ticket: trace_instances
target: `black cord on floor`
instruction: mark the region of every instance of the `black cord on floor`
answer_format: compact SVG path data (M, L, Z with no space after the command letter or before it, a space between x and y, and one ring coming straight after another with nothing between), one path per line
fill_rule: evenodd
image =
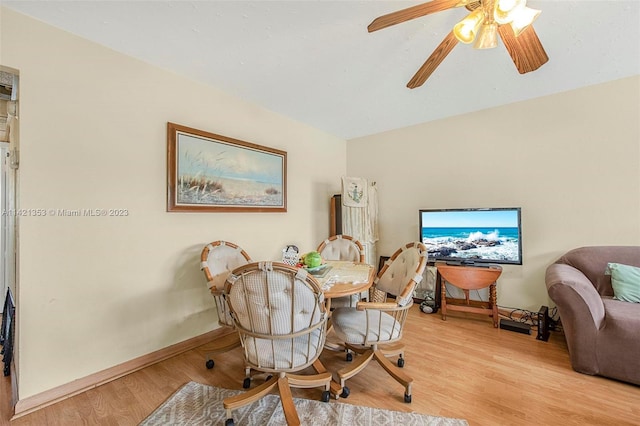
M509 319L517 322L526 323L536 327L538 326L538 312L534 312L523 309L510 307L498 306L498 308L505 310L511 310L506 316ZM504 314L500 315L505 316Z
M538 319L538 312L529 311L524 309L510 307L498 306L501 310L511 310L507 315L501 313L500 315L514 321L530 324L534 327L538 327L539 320ZM548 329L552 331L562 331L562 327L559 316L557 311L557 307L554 307L549 310L549 320Z

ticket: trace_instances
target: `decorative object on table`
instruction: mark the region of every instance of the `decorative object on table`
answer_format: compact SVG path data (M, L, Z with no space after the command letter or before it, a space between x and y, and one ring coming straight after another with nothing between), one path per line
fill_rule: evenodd
M332 270L332 266L329 265L325 263L325 264L319 266L314 268L305 268L309 274L311 274L314 278L318 279L323 278Z
M361 263L365 263L365 251L363 245L356 239L348 235L341 234L332 236L320 243L317 250L325 260L337 260L352 261ZM359 300L368 300L368 291L363 293L342 297L332 299L332 307L335 308L343 306L354 306Z
M331 266L326 263L324 258L316 251L313 251L306 253L301 256L299 262L296 266L304 269L316 278L320 278L325 276L332 268Z
M321 267L323 263L323 259L319 252L315 251L310 252L306 253L301 257L301 261L304 266L309 269Z
M286 152L168 122L167 129L168 139L167 180L167 211L200 212L286 212L287 181Z
M466 420L433 416L416 413L393 411L344 403L328 404L318 401L300 398L293 398L296 410L300 415L300 422L305 425L332 425L347 424L355 426L392 425L440 426L468 426ZM225 412L222 403L224 399L242 394L241 390L230 390L193 382L189 382L177 391L140 423L140 426L199 426L204 424L217 425L225 423ZM233 412L238 424L253 425L267 425L278 426L287 424L278 395L267 395L260 399Z
M292 266L296 266L299 262L299 250L297 246L293 245L287 245L282 251L282 262Z
M427 249L422 243L414 242L400 247L389 259L378 273L370 292L369 302L359 302L356 308L345 307L334 309L332 316L332 325L336 334L348 350L358 353L360 358L350 366L344 367L337 372L344 393L349 394L345 382L363 369L373 358L397 381L405 387L404 402L411 402L411 386L413 379L399 369L404 367L404 345L395 343L401 339L403 327L409 310L413 303L413 295L415 287L422 279L427 260ZM397 368L386 357L398 355ZM347 361L352 361L352 353L347 352ZM395 300L387 300L388 295L394 296Z
M536 70L548 61L548 57L532 25L534 21L542 11L526 7L526 0L434 0L381 16L377 18L369 24L368 31L372 32L437 12L464 6L467 10L467 16L453 27L452 31L448 34L406 85L411 89L421 86L459 42L469 44L475 41L474 48L484 49L497 47L499 34L519 73L523 74Z
M251 369L274 375L263 384L241 395L223 399L223 404L227 414L226 426L233 425L233 411L258 400L272 389L277 388L280 394L285 416L288 424L299 424L299 419L292 398L290 387L324 387L322 402L329 402L332 377L330 371L311 375L295 374L315 364L324 346L326 335L327 317L322 291L318 282L303 269L276 262L258 262L236 268L227 280L224 293L236 328L240 336L247 372Z
M227 304L223 297L223 291L226 280L230 273L236 268L252 261L248 253L236 244L225 241L219 240L207 244L202 251L200 267L204 274L210 291L214 299L218 313L219 325L233 328L234 324L229 312ZM218 341L213 342L213 346L206 355L206 367L209 369L213 368L215 364L211 356L216 353L220 353L234 348L240 346L240 341L237 333L231 333Z

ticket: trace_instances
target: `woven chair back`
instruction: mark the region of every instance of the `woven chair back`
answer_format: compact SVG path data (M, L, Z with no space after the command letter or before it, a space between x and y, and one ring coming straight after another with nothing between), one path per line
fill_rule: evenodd
M201 254L201 270L204 272L207 283L215 302L218 311L219 323L226 326L233 326L233 321L229 313L227 304L224 300L222 291L227 278L233 269L251 262L251 258L244 250L234 243L218 240L211 243L205 246Z
M318 246L317 250L325 260L348 260L356 262L365 262L365 254L363 245L359 241L348 235L334 235L325 240Z
M227 280L224 292L235 326L239 333L243 346L246 363L251 367L261 371L274 372L292 372L301 370L312 364L320 355L325 343L327 318L321 288L317 281L303 269L299 269L279 262L259 262L242 266L234 270Z

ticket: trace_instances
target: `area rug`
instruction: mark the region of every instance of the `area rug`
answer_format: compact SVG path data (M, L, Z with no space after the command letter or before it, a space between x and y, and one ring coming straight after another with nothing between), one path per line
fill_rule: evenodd
M332 400L328 403L300 398L293 398L302 425L354 425L358 426L373 425L401 425L458 426L469 425L465 420L432 416L423 414L392 411L374 408L357 406ZM222 402L224 398L242 393L242 391L224 389L193 382L188 382L140 424L140 426L194 425L223 425L226 419L226 414ZM235 426L250 425L287 425L279 398L276 394L267 396L233 412Z

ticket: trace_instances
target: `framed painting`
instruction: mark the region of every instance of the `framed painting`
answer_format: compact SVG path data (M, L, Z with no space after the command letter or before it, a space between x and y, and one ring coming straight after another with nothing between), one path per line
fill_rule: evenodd
M286 166L287 152L183 126L169 122L167 126L168 159L167 164L167 212L286 212L287 171Z

